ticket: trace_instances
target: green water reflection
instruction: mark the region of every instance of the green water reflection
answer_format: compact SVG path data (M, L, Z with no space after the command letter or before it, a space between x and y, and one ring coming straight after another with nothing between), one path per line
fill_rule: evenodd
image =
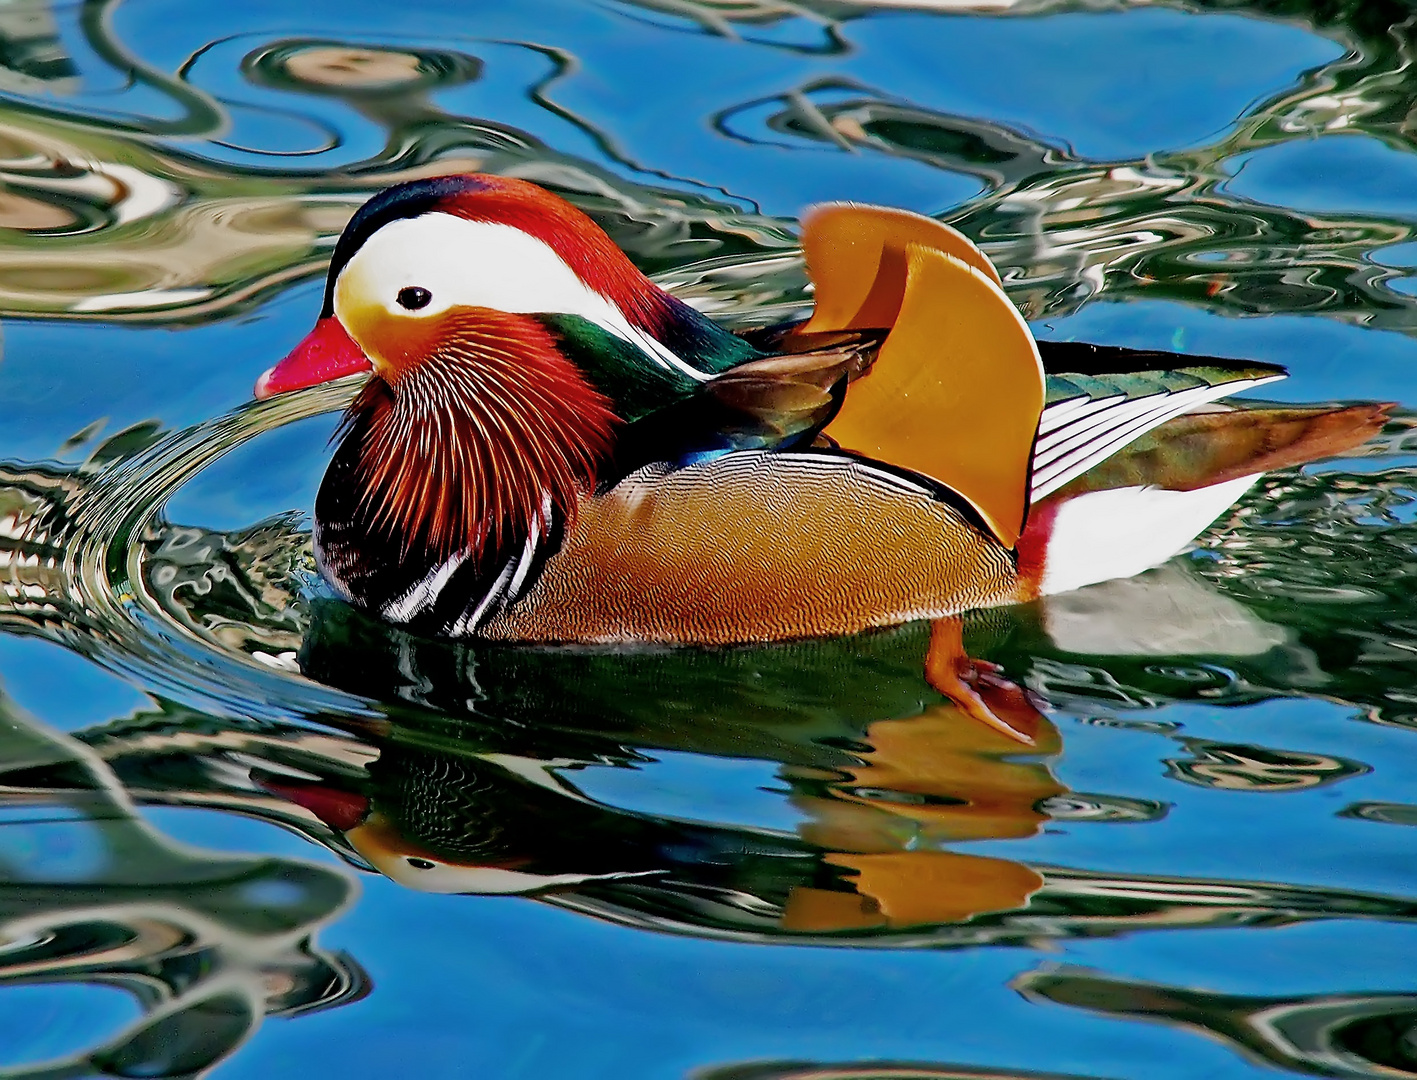
M266 1015L290 1016L355 1000L368 990L367 976L351 957L319 949L313 935L352 901L356 891L348 877L320 866L260 856L235 857L176 844L141 819L119 779L86 745L47 729L0 699L0 755L5 763L0 792L0 988L41 984L90 984L126 990L141 1008L141 1018L104 1043L42 1067L3 1071L3 1076L56 1078L95 1075L187 1076L211 1068L246 1040Z
M652 169L619 151L614 136L556 102L558 86L577 71L573 54L547 46L467 39L464 48L435 49L329 38L239 36L241 79L266 93L260 107L200 88L203 54L170 75L142 61L114 31L111 0L72 9L97 70L87 80L125 82L126 92L99 105L80 92L57 25L72 10L29 6L24 38L13 32L15 74L44 83L45 98L9 96L0 145L4 184L0 312L172 321L243 308L291 282L322 273L324 253L355 206L395 180L457 168L513 173L551 185L593 213L647 269L744 319L762 322L803 303L804 278L789 241L793 223L752 213L742 197L659 185ZM1100 293L1178 299L1231 313L1312 312L1406 332L1413 298L1391 286L1406 275L1370 256L1412 239L1411 216L1301 212L1231 193L1231 174L1248 155L1319 138L1370 138L1403 153L1414 149L1411 13L1398 3L1324 5L1321 15L1302 4L1220 3L1175 6L1301 21L1343 46L1344 54L1260 102L1210 144L1125 160L1087 161L1060 144L982 117L939 113L848 77L821 77L719 110L712 125L728 139L813 152L882 155L977 179L983 194L943 215L978 239L999 266L1012 296L1032 319L1065 314ZM497 77L504 65L485 65L478 52L527 51L539 77L497 92L526 97L552 122L587 140L610 166L559 151L536 135L490 118L450 114L435 93ZM742 28L802 19L819 26L837 51L850 51L851 20L871 14L871 5L649 4L736 39ZM269 120L304 116L308 139L297 148L242 147L240 165L176 146L176 137L222 148L235 120L254 107ZM367 157L350 159L338 127L341 117L380 128L385 145ZM1017 4L1029 16L1087 10L1085 3Z

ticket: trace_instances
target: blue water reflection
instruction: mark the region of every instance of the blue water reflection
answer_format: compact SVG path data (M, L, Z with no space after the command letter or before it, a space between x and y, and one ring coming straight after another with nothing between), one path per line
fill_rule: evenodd
M1417 215L1417 199L1410 195L1417 183L1417 169L1410 156L1369 137L1330 137L1321 145L1315 142L1292 143L1233 159L1236 177L1223 186L1232 194L1303 211L1365 213L1410 219Z
M0 992L2 1075L694 1077L698 1080L1073 1077L1413 1076L1417 703L1414 210L1417 89L1404 4L1202 3L1092 5L1060 0L896 8L847 0L660 0L479 5L93 2L0 12L0 400ZM972 728L922 677L928 627L758 649L603 651L457 648L385 630L354 616L314 579L307 520L339 397L246 408L254 378L310 327L333 237L367 194L404 176L475 167L550 184L593 214L650 274L734 326L767 325L806 309L794 221L809 202L853 198L934 213L981 241L1040 337L1279 362L1293 374L1262 393L1281 402L1392 401L1400 407L1379 436L1349 457L1270 474L1189 553L1141 578L967 621L966 645L1044 709L1031 753Z
M1162 8L1128 12L1072 13L1030 18L995 19L896 14L853 25L849 35L861 53L853 61L854 73L865 79L867 69L891 71L890 90L917 104L990 119L1063 139L1076 155L1097 160L1128 160L1162 150L1180 150L1216 139L1255 103L1344 52L1336 43L1282 23L1225 14L1194 15Z

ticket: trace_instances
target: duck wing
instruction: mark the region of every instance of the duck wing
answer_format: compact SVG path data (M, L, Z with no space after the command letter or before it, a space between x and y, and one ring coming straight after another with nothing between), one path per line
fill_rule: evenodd
M1113 447L1112 453L1131 446L1174 418L1198 412L1212 417L1215 400L1287 376L1286 369L1276 365L1163 351L1046 340L1036 342L1045 375L1045 402L1034 452L1032 501L1039 500L1109 460L1107 447L1121 437L1127 441ZM777 362L790 356L821 357L827 377L817 381L826 390L832 377L845 377L848 385L871 371L889 329L803 332L801 322L748 330L743 336ZM1040 484L1040 465L1056 463L1066 468L1061 478L1049 476ZM776 364L763 364L762 375L771 378ZM744 365L744 376L758 371L756 362ZM1069 450L1084 450L1076 458L1067 458ZM1313 452L1304 461L1331 455ZM742 389L756 388L755 381L746 381ZM1092 438L1078 439L1086 431ZM704 389L715 392L714 383Z
M1045 396L1044 372L1036 344L1021 316L991 276L947 251L913 242L906 245L903 293L893 323L872 367L850 385L839 410L822 431L844 450L928 477L966 499L1001 543L1012 549L1022 532L1027 514L1032 453Z
M1388 402L1351 405L1274 406L1268 405L1210 409L1183 414L1133 440L1127 447L1082 474L1057 493L1060 500L1093 491L1147 487L1175 491L1194 491L1269 472L1350 453L1380 433L1394 406Z
M680 467L735 449L787 450L809 444L839 408L848 379L869 360L860 341L846 340L801 353L748 361L696 388L693 395L654 411L626 425L618 434L613 465L601 474L600 490L604 491L643 466L661 461Z
M1084 474L1136 440L1173 419L1210 405L1217 400L1286 377L1284 368L1266 364L1242 364L1211 358L1068 343L1041 343L1045 364L1052 368L1047 383L1047 402L1040 421L1033 461L1030 498L1035 503Z
M1391 405L1369 403L1349 406L1286 406L1214 407L1177 416L1134 439L1128 445L1040 500L1017 550L1021 576L1042 594L1062 592L1105 580L1131 576L1181 553L1267 471L1351 452L1383 429Z
M693 395L620 433L615 479L654 459L679 463L726 450L788 449L822 435L847 453L923 479L964 499L992 534L1008 548L1016 543L1026 519L1031 451L1044 398L1044 378L1035 343L1020 315L990 276L947 251L911 242L904 253L904 289L889 333L875 350L865 347L869 339L848 333L839 345L822 348L819 337L803 329L812 349L741 364L704 385Z
M804 224L803 245L817 292L817 308L807 323L751 332L743 339L766 358L749 359L622 429L614 466L602 478L602 492L646 464L662 461L681 466L732 450L786 450L825 443L962 497L1001 543L1013 548L1026 523L1028 505L1059 489L1156 427L1218 399L1285 376L1281 367L1073 343L1037 343L1002 289L992 264L967 238L939 222L901 211L839 204L810 212Z
M897 210L840 204L814 209L803 219L803 248L816 292L816 310L807 322L778 336L776 346L788 350L826 333L885 334L871 363L858 363L841 409L823 430L843 447L915 471L966 495L1006 546L1015 544L1027 506L1072 481L1152 429L1223 397L1284 377L1283 368L1073 343L1034 343L987 257L962 234L938 221ZM1043 400L1035 405L1033 368L1040 363L1045 374Z

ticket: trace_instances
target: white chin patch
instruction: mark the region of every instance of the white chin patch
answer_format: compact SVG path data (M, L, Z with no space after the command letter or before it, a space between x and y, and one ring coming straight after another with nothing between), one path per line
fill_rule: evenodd
M348 289L364 303L375 302L401 317L433 316L454 307L481 307L517 314L562 314L579 316L636 345L658 363L701 379L709 377L688 365L664 345L631 324L615 303L589 287L549 245L510 225L473 221L446 213L436 212L390 222L368 238L341 272L334 292L337 316L343 290ZM426 289L432 296L426 307L411 312L397 303L399 291L411 287Z

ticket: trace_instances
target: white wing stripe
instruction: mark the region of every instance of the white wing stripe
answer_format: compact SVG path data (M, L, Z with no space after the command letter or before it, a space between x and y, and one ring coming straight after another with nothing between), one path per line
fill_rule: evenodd
M514 574L506 590L505 602L509 603L517 599L525 582L537 551L537 546L540 539L540 530L537 522L533 522L532 527Z
M1050 463L1047 467L1036 470L1033 491L1036 498L1092 467L1146 432L1183 412L1193 404L1188 401L1167 401L1117 427L1109 427L1100 436L1077 447Z
M451 628L451 636L457 637L466 635L476 628L493 603L501 598L518 564L518 558L514 557L508 559L490 588L475 607L465 612Z
M1205 386L1165 395L1161 402L1155 402L1155 395L1139 400L1136 404L1147 407L1143 410L1131 409L1110 411L1107 415L1108 422L1089 439L1078 442L1069 431L1065 446L1051 445L1046 446L1047 459L1041 462L1036 455L1031 497L1034 502L1053 492L1150 430L1171 419L1201 405L1285 377L1273 376L1231 382L1216 386ZM1097 424L1087 424L1089 431L1097 430Z
M1035 450L1034 467L1036 472L1076 448L1093 440L1098 432L1107 432L1174 399L1171 395L1155 394L1144 398L1130 400L1084 418L1060 429L1046 438L1041 438Z
M703 371L687 363L671 350L656 339L628 322L623 317L615 323L609 321L597 322L602 328L634 345L662 367L680 372L700 382L707 381L713 377L710 372Z
M1050 477L1065 473L1076 476L1150 430L1193 407L1196 402L1192 399L1177 401L1175 397L1168 397L1159 403L1155 403L1144 413L1125 422L1105 429L1100 435L1085 443L1074 447L1038 473L1045 484Z
M1107 408L1125 400L1125 395L1118 394L1106 398L1092 399L1085 395L1076 398L1058 402L1045 408L1040 419L1039 429L1040 435L1048 433L1067 423L1071 423L1081 415L1094 412L1101 408Z

